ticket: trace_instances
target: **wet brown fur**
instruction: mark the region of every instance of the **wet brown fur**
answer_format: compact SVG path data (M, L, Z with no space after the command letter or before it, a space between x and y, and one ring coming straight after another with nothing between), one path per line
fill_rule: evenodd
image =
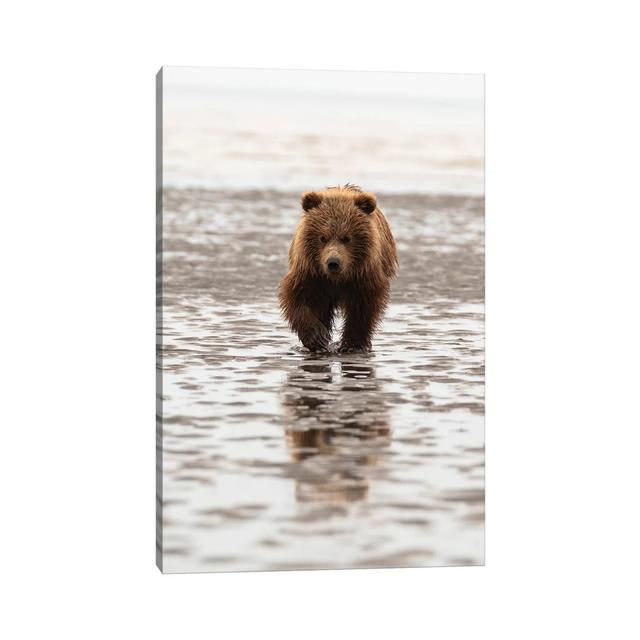
M303 212L289 250L289 270L281 282L279 296L281 309L290 326L298 335L303 345L313 351L327 350L336 313L339 309L344 314L345 322L340 351L371 349L371 340L388 303L390 280L395 276L398 264L395 243L387 221L378 207L375 196L353 185L349 185L308 192L302 195ZM340 261L341 269L339 273L331 273L327 267L329 258Z

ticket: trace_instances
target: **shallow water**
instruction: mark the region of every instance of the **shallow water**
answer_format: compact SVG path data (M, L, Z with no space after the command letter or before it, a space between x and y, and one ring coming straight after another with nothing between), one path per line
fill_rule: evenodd
M393 284L390 307L370 354L311 354L302 349L279 315L276 296L278 282L285 272L287 250L299 213L299 193L167 188L163 200L161 383L162 450L161 461L162 564L165 572L479 564L484 562L484 273L483 198L378 193L379 204L389 220L398 245L401 272Z

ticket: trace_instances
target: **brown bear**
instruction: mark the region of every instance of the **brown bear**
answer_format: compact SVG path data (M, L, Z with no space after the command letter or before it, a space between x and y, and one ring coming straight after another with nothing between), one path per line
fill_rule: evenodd
M380 321L389 299L390 280L395 276L398 265L395 242L386 219L377 206L376 196L348 183L342 187L332 187L320 192L312 191L304 193L301 200L303 212L289 250L289 269L280 286L279 298L282 311L292 330L296 332L303 345L313 352L328 349L336 311L342 311L344 318L344 328L339 351L370 350L372 336Z

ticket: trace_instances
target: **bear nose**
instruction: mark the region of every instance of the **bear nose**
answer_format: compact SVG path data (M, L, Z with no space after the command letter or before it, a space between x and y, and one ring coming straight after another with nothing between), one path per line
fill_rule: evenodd
M332 257L328 259L327 264L328 269L332 272L336 272L340 269L341 265L341 263L339 259L335 257Z

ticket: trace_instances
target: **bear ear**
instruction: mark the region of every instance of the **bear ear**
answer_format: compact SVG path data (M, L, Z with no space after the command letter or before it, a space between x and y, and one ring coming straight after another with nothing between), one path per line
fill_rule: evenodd
M358 208L362 211L367 214L371 214L376 208L377 204L375 197L369 194L360 194L355 199L355 203Z
M302 194L301 202L303 209L307 212L316 207L319 206L322 201L322 197L319 193L312 191Z

